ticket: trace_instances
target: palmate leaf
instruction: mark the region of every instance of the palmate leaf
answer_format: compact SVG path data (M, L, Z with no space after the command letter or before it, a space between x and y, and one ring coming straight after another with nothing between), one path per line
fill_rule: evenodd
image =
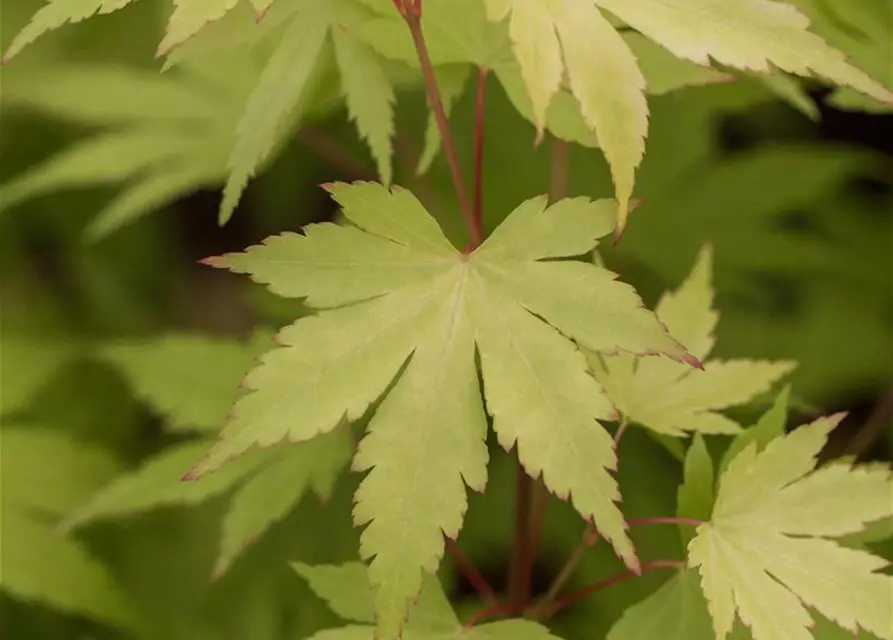
M589 360L595 375L616 407L629 419L661 434L679 436L689 431L718 434L731 434L740 431L740 426L716 411L743 404L769 389L771 385L794 368L794 363L737 360L727 361L706 361L702 372L666 360L638 359L626 353L613 356L590 354ZM714 346L713 332L719 316L712 308L713 292L710 281L712 264L710 248L704 248L690 276L677 291L664 294L656 309L657 316L674 336L697 358L705 358Z
M359 623L319 632L311 640L373 640L378 637L375 632L374 595L370 587L366 567L358 563L313 566L297 563L292 565L296 572L306 580L313 591L328 604L333 611L346 620ZM437 579L430 575L425 577L418 600L411 605L403 635L404 640L496 640L507 638L514 640L559 640L544 627L536 622L524 620L509 620L464 628L460 624Z
M893 610L890 606L893 577L878 572L890 563L866 552L842 547L829 539L861 531L866 524L893 514L893 474L886 465L854 467L835 463L813 471L817 456L842 414L818 420L772 441L759 453L756 442L750 444L734 458L722 476L710 523L701 525L689 546L689 566L700 568L702 587L708 602L716 637L724 640L732 630L736 614L751 631L755 640L809 640L812 621L807 605L854 634L859 626L883 639L893 638Z
M160 77L152 73L121 68L84 65L67 65L4 80L3 102L80 124L103 127L100 131L15 176L3 186L2 209L13 207L19 202L57 190L106 184L121 184L124 188L92 221L85 232L90 239L98 240L137 218L197 189L221 183L226 178L226 160L235 126L255 73L250 61L229 60L227 76L216 81L195 77L192 68L184 67L180 73Z
M712 631L709 613L698 583L698 576L695 570L680 570L649 597L626 609L621 617L610 630L606 640L653 640L657 638L668 640L712 640Z
M644 95L644 80L634 56L601 12L602 8L680 57L708 67L712 60L749 71L771 72L772 66L799 75L817 74L843 86L848 86L885 103L893 103L893 94L863 72L845 63L844 55L807 30L809 21L793 7L768 0L727 1L691 0L668 4L658 0L632 3L625 0L565 0L561 2L518 0L484 0L490 20L499 21L509 15L509 32L531 101L538 132L546 126L547 108L560 87L563 68L589 127L594 129L612 169L619 204L618 233L624 229L635 170L641 160L647 128L647 108Z
M220 471L193 482L183 482L182 477L213 448L214 441L206 438L166 449L131 472L120 475L88 499L82 498L62 525L68 530L97 521L124 517L164 507L196 505L228 492L234 493L223 523L219 556L213 572L217 576L226 571L245 548L256 541L272 524L292 511L310 490L325 499L348 461L350 450L349 434L344 427L312 441L250 452ZM228 410L239 395L238 384L258 353L271 347L268 335L261 330L247 342L188 334L170 334L157 339L115 343L101 350L104 357L123 371L139 397L143 398L177 430L201 430L220 429Z
M135 633L139 630L138 620L133 603L128 601L108 570L76 541L62 537L50 526L21 512L8 509L4 501L2 519L4 552L0 568L0 589L13 597L29 603L38 603L69 613L85 615Z
M771 0L745 0L738 2L716 2L712 0L681 0L670 4L657 0L630 3L623 0L595 0L600 6L616 15L627 24L665 47L678 56L700 64L709 64L711 59L722 64L751 71L769 72L773 66L793 74L804 76L815 74L841 86L851 87L882 102L893 103L893 94L862 71L848 64L845 55L829 46L818 36L808 31L809 19L791 5Z
M642 51L655 78L656 93L666 91L664 67L671 56L656 51L660 48L641 44L644 40L636 34L621 36L601 14L591 0L573 0L557 3L523 0L496 0L486 3L491 18L498 21L511 11L508 29L486 21L480 0L426 0L422 24L432 59L438 65L468 63L494 71L518 110L535 124L538 138L546 128L561 138L591 146L601 146L611 166L617 190L621 231L632 192L634 172L643 155L647 124L646 83L628 40L636 41L636 54ZM417 57L407 30L388 1L363 0L380 11L381 17L361 24L357 34L384 55L418 66ZM684 67L686 71L673 75L672 81L682 84L705 84L723 76L691 65L669 63L670 71ZM571 92L561 89L562 74L566 69ZM510 42L521 66L511 57Z
M177 430L217 431L225 423L227 411L240 395L239 383L252 366L258 356L272 345L267 335L260 331L251 341L241 342L233 339L192 334L168 334L158 338L135 341L120 341L105 346L101 351L101 357L121 371L129 381L135 394L165 418L170 428Z
M76 541L64 537L54 529L54 523L82 501L101 484L108 481L118 470L117 462L102 450L76 441L58 430L37 424L5 424L0 432L2 495L1 511L3 552L0 562L0 590L14 598L43 604L65 612L85 615L131 631L137 626L133 606L125 597L109 572Z
M241 253L208 260L211 265L250 275L280 295L305 298L306 305L323 310L284 329L277 338L283 346L262 357L262 364L248 375L244 384L254 391L238 402L216 448L190 474L197 478L256 445L268 446L283 440L304 441L332 430L344 418L355 421L394 383L373 416L353 462L356 469L369 471L356 494L355 521L366 526L360 552L369 559L380 633L389 638L399 631L408 603L420 590L423 570L434 572L443 550L442 535L457 536L466 505L464 484L483 490L487 475L486 423L475 363L475 348L480 351L486 403L503 446L517 445L524 466L532 475L542 474L549 489L570 499L585 518L591 518L632 568L638 563L616 502L618 485L608 472L615 464L612 440L598 422L613 412L594 379L587 375L585 360L569 338L593 351L621 349L639 353L664 353L678 360L697 362L667 334L630 287L615 281L613 274L585 262L554 260L584 254L612 229L616 208L611 202L568 199L547 208L545 196L522 203L479 249L466 256L451 246L431 216L409 192L369 183L327 185L353 226L309 225L304 235L284 234Z
M257 85L252 93L238 127L235 144L230 157L230 172L220 210L220 220L222 224L230 218L250 178L274 148L290 115L306 108L315 73L321 62L325 44L331 32L335 45L336 61L342 76L342 87L351 116L356 122L360 135L368 141L384 182L390 182L393 126L393 90L377 56L367 46L346 33L350 26L364 19L368 12L352 0L331 0L323 4L312 0L300 0L287 6L288 15L283 35L265 66Z
M618 233L623 230L628 213L635 172L644 154L644 142L648 128L648 109L645 94L645 80L630 49L592 0L569 0L553 3L524 0L486 0L489 18L497 22L510 13L509 30L513 47L533 105L534 119L539 135L545 126L547 109L566 71L572 93L576 97L586 124L593 131L611 167L618 203Z

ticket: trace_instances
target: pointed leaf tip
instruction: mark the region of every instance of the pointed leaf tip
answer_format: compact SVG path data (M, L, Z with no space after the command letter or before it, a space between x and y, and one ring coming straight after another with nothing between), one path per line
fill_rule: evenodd
M699 359L692 355L686 352L681 357L681 361L699 370L704 371L704 365Z

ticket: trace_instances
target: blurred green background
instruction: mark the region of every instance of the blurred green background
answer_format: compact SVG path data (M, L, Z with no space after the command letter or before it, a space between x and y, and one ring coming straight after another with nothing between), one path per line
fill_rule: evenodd
M143 0L122 11L65 28L39 41L1 71L0 203L2 538L0 574L26 576L27 588L0 582L0 638L9 639L298 639L337 621L286 564L294 559L314 563L356 559L358 533L348 525L356 474L346 474L325 503L310 495L245 552L219 581L209 580L229 492L192 506L171 506L83 527L63 537L54 526L113 478L170 446L213 429L220 406L218 387L234 386L257 350L251 337L286 324L302 311L299 303L276 299L248 280L198 265L202 257L245 248L271 234L332 218L336 213L319 182L370 177L374 166L341 107L329 108L338 79L326 68L319 79L319 107L301 121L249 189L230 225L217 227L217 207L234 128L265 52L207 57L161 75L153 54L171 7L167 1ZM812 83L788 84L743 78L734 82L680 90L651 98L652 128L636 194L645 201L633 214L621 243L603 254L608 266L637 287L648 304L685 278L704 242L714 245L719 326L717 356L795 360L791 424L828 411L850 411L834 451L889 461L893 452L893 115ZM519 201L550 189L550 146L533 147L534 133L494 81L487 90L484 225L492 230ZM884 0L844 2L800 0L822 34L880 80L893 87L893 6ZM396 181L415 191L457 243L464 243L464 230L442 157L423 179L414 175L428 111L420 86L404 81L399 94ZM513 471L510 457L495 449L488 495L474 496L460 542L494 584L502 585L511 542ZM634 430L624 443L621 477L628 516L672 513L680 465L653 441ZM601 638L622 608L655 588L662 578L646 577L603 592L556 617L556 630L571 638ZM163 363L165 339L210 346L212 356L173 364L190 396L211 403L189 424L189 408L164 406L140 372ZM550 502L533 590L543 589L578 540L584 525L567 505ZM604 197L612 193L607 166L598 151L571 149L569 194ZM463 162L471 167L474 92L466 91L451 118ZM3 47L41 4L40 0L3 0L0 30ZM588 553L571 587L609 575L618 566L606 546ZM462 613L475 610L474 593L445 561L444 581ZM666 557L681 554L676 534L667 531L643 534L639 547ZM131 344L150 346L160 359L147 365L127 350ZM746 424L770 405L768 399L736 414Z

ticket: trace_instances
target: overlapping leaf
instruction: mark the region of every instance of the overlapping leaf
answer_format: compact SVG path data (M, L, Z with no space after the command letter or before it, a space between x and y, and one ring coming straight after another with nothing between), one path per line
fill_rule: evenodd
M239 395L239 383L252 366L256 358L273 344L266 335L259 334L249 342L192 334L168 334L156 339L116 342L103 348L101 354L103 358L121 370L132 386L136 395L148 404L168 421L170 427L176 430L216 431L224 424L227 412Z
M91 239L99 239L131 221L197 189L222 182L226 176L226 161L234 128L254 75L251 65L235 60L229 67L229 74L215 83L190 73L160 77L152 73L101 66L65 66L13 77L4 84L3 101L73 122L104 128L3 184L2 206L7 209L24 200L53 191L104 184L122 184L123 190L94 218L86 232Z
M719 413L720 409L743 404L770 388L773 383L794 368L794 363L737 360L727 361L707 360L701 372L669 361L654 359L639 359L627 354L612 356L591 354L589 359L595 375L616 407L631 420L662 434L677 436L689 431L707 433L735 433L741 429L736 423ZM711 251L704 248L690 276L676 292L668 292L661 299L655 312L668 329L695 357L705 358L714 346L713 332L719 316L712 308L713 292L711 285Z
M110 573L75 540L61 536L54 528L54 521L67 513L95 489L114 475L118 468L116 462L102 450L79 443L54 429L32 424L4 425L0 435L3 452L1 469L3 494L2 507L3 560L0 569L0 589L14 598L42 604L70 613L83 614L125 629L133 629L135 625L134 604L128 601Z
M697 571L689 569L679 571L653 594L647 598L627 608L608 633L607 640L653 640L657 638L668 640L712 640L711 622L705 601L699 587Z
M732 630L736 615L750 629L755 640L810 640L812 621L807 605L854 634L860 626L884 640L893 637L893 610L890 606L893 577L880 572L889 562L866 552L842 547L830 539L858 532L868 523L893 514L893 475L888 467L880 465L853 466L833 464L814 470L816 458L842 414L821 419L770 442L762 452L752 442L733 459L722 477L710 522L700 526L689 547L689 566L700 568L702 588L708 602L716 638L725 639Z
M229 510L224 518L220 552L214 571L217 576L226 571L239 554L275 522L286 516L310 490L323 497L328 495L335 480L348 463L351 442L346 428L340 428L324 438L252 452L227 465L218 473L206 476L195 482L184 482L182 478L196 462L206 456L215 443L207 437L167 449L131 472L120 475L78 506L65 521L64 528L71 529L95 521L122 517L166 506L195 505L227 492L233 493ZM259 352L270 347L268 336L259 331L252 340L245 342L186 334L172 334L158 339L127 343L120 342L103 349L103 356L121 369L128 378L137 396L144 399L165 418L174 430L207 430L220 428L231 405L239 395L238 384Z
M495 20L512 10L507 34L502 25L487 24L479 0L446 1L430 0L425 3L423 24L434 64L470 63L484 69L493 69L519 111L534 122L539 136L546 128L559 137L590 146L601 146L611 166L616 182L622 228L632 190L634 172L642 158L647 127L646 82L633 53L643 55L654 78L655 93L663 92L668 84L703 84L723 77L719 74L677 61L636 34L619 35L590 0L554 3L502 0L486 3ZM366 22L359 26L359 35L385 55L416 65L416 55L405 26L397 19L389 2L364 0L383 14L379 19ZM566 68L571 91L561 89L561 79ZM520 66L514 61L508 48L512 42Z
M647 108L644 95L645 80L638 68L636 58L600 11L602 8L680 57L708 67L712 61L751 71L771 72L772 66L801 76L815 73L841 85L851 87L882 102L893 103L893 94L863 72L847 64L844 55L828 46L822 39L808 31L809 20L791 6L767 0L749 0L737 3L708 0L687 0L671 4L655 0L634 3L623 0L567 0L553 3L522 0L484 0L491 20L503 20L508 14L511 39L533 107L534 119L539 131L545 126L548 106L562 84L562 71L566 71L571 90L579 102L585 121L595 132L612 168L619 206L618 232L624 227L633 185L633 174L644 153L644 139L647 134Z
M618 233L624 227L632 194L635 171L644 154L644 143L648 128L648 109L645 94L645 79L631 50L592 0L568 0L559 3L533 2L526 0L487 0L488 17L496 22L510 14L509 29L512 44L533 106L534 120L540 134L545 126L547 109L566 72L571 90L578 102L585 122L594 132L612 170L618 203Z
M328 604L331 609L344 619L356 624L318 632L311 640L372 640L379 637L375 632L374 596L369 584L366 567L356 562L341 565L315 566L295 563L294 568L308 583L311 589ZM469 640L495 640L501 638L516 640L559 640L544 627L536 622L524 620L508 620L462 628L436 577L426 575L417 601L411 606L403 636L404 640L444 640L465 638Z
M110 219L95 232L102 234L126 219L160 205L189 189L215 182L228 175L220 211L222 223L230 218L250 178L274 151L298 116L306 112L314 94L316 74L324 60L324 45L331 34L346 100L361 137L367 140L384 182L390 182L393 126L393 88L375 52L348 33L348 27L364 19L368 12L353 0L333 0L322 4L309 0L292 3L284 4L257 28L252 21L241 20L240 31L254 33L255 42L274 32L279 39L259 75L252 68L250 95L227 96L236 110L228 115L235 119L220 122L220 103L209 99L206 117L213 125L213 134L201 128L167 126L162 130L130 131L128 135L108 136L76 149L25 176L11 188L16 200L50 188L97 182L115 182L141 174L143 179L120 197L102 217ZM159 52L163 55L198 32L207 24L233 12L238 0L205 0L199 3L177 1ZM35 16L6 53L9 57L40 34L67 21L86 18L101 7L104 13L127 5L127 0L113 2L56 0ZM105 96L80 85L81 96ZM252 2L261 14L270 2ZM245 66L246 62L236 57L233 62ZM29 76L28 86L39 82ZM53 85L48 79L39 81L46 86ZM213 135L215 144L211 145L208 136ZM251 58L243 50L240 57Z
M443 549L442 535L457 536L466 504L464 484L482 490L486 480L485 418L475 363L475 347L480 353L487 407L503 447L517 446L524 467L534 475L541 473L550 490L570 498L583 517L593 520L630 566L638 564L619 509L617 484L609 473L615 462L611 438L597 421L611 418L612 408L587 372L585 359L570 339L589 349L664 353L682 361L692 357L666 333L629 287L614 280L614 275L585 262L555 260L585 254L612 228L616 209L609 201L565 200L547 208L544 196L522 203L480 247L468 256L451 247L434 220L409 192L370 183L328 185L352 226L310 225L304 235L282 234L244 252L209 260L212 265L248 274L280 295L305 298L306 305L323 310L284 329L277 338L283 347L266 354L244 383L255 391L239 401L217 447L192 473L198 478L255 445L268 446L283 440L304 441L331 430L344 418L355 421L393 384L372 418L353 465L369 472L356 494L355 521L367 525L362 537L361 555L373 559L369 571L374 586L380 632L387 638L398 631L410 599L420 590L422 570L434 571Z

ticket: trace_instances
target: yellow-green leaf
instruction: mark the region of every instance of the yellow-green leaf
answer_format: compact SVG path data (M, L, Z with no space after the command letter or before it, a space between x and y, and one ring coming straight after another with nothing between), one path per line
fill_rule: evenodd
M699 528L689 547L689 566L700 568L703 589L709 605L716 637L722 640L731 632L736 615L752 630L754 640L811 640L812 619L805 606L811 607L854 634L861 627L883 639L893 638L893 608L889 607L893 576L880 573L889 562L866 552L845 548L828 539L860 531L866 523L893 515L893 472L879 464L864 468L832 465L813 471L818 454L843 415L826 417L770 442L760 453L753 442L734 458L722 476L711 521Z

